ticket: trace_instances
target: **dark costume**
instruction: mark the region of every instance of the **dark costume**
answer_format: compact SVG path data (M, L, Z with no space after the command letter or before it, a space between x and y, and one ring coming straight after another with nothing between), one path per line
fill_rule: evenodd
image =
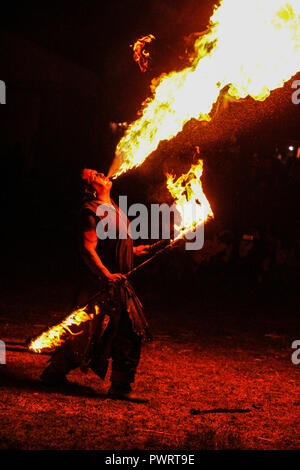
M71 370L79 366L84 372L90 367L98 376L104 379L107 371L109 358L112 358L112 371L111 378L112 386L125 391L130 391L130 384L133 383L140 356L142 338L149 340L148 325L144 317L141 304L128 280L112 285L98 279L87 266L83 266L82 273L82 288L78 300L78 304L83 304L98 291L102 291L97 299L87 306L87 313L95 312L94 318L72 329L72 335L61 347L57 348L50 360L50 364L44 373L44 377L59 376L64 376ZM133 243L128 232L128 219L113 202L109 207L109 219L111 224L115 224L116 234L116 239L98 240L96 251L105 267L112 273L126 273L133 268ZM102 224L103 217L96 214L100 201L92 200L84 203L80 220L80 235L90 228L90 215L95 221L95 225ZM126 233L128 238L120 237L121 233Z

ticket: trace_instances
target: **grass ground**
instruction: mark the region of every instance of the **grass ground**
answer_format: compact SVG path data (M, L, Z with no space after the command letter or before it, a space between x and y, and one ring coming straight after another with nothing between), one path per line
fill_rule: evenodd
M41 330L49 322L30 307L20 324L20 312L13 314L19 301L15 298L10 306L7 302L1 317L0 337L7 341L7 365L0 365L0 449L100 449L104 450L139 449L153 450L174 449L196 450L203 449L300 449L300 432L299 428L300 408L299 379L300 367L291 363L291 345L300 333L295 320L289 320L282 308L274 315L264 315L257 310L253 316L251 307L232 309L216 303L210 308L205 308L194 301L190 306L177 305L169 309L152 306L148 314L155 341L145 345L135 384L136 391L149 396L149 404L135 404L109 400L104 397L110 382L102 382L91 371L86 375L76 369L68 378L79 386L70 391L44 388L39 381L39 376L45 366L48 356L29 354L22 345L24 338ZM50 324L55 322L61 313L57 312L51 317Z

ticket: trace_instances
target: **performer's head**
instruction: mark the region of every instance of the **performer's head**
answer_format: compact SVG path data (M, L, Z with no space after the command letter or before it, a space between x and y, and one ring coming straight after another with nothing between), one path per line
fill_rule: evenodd
M100 173L95 170L85 168L82 172L81 176L84 186L84 191L86 196L97 199L104 199L109 197L112 184L112 181L102 173Z

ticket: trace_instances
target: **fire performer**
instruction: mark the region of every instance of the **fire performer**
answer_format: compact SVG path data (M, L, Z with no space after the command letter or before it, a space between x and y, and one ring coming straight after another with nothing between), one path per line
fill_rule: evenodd
M132 269L134 255L142 255L148 253L151 248L147 245L141 245L135 248L129 233L129 223L126 216L110 198L111 180L95 170L84 169L82 174L85 196L81 213L80 234L80 250L85 265L83 297L88 298L91 293L95 293L103 288L103 294L92 305L88 305L89 312L96 312L92 320L85 323L75 335L74 330L69 339L61 346L57 348L51 358L50 363L41 376L41 380L48 385L52 385L68 383L66 376L70 371L78 367L85 371L89 366L103 381L106 376L109 358L112 358L111 386L108 392L108 398L126 400L136 402L144 402L149 401L134 394L131 387L134 380L140 357L142 339L149 340L148 325L142 311L142 306L131 285L123 274ZM99 223L104 225L103 218L96 209L100 206L106 208L110 226L116 237L100 240L97 235L97 228Z

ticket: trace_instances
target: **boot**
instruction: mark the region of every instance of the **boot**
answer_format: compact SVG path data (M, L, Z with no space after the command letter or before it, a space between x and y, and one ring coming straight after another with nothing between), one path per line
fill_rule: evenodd
M139 396L135 394L132 390L130 385L118 384L113 383L110 388L108 392L108 398L116 400L122 400L137 403L146 403L150 401L145 397Z
M65 374L57 370L55 366L51 363L43 372L40 377L41 380L43 384L48 386L65 385L70 383L67 379Z

